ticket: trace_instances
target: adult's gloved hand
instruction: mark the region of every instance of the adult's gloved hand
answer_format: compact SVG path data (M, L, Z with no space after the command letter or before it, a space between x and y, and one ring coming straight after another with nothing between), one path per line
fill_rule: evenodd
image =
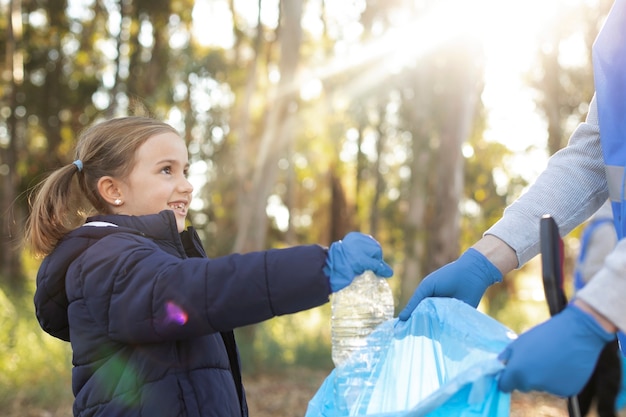
M349 285L355 277L362 274L367 270L373 271L375 275L387 278L393 276L393 269L382 259L382 249L379 243L371 236L356 232L350 232L341 240L332 243L329 249L324 270L329 279L332 292L336 292Z
M469 248L456 260L442 267L425 277L418 286L405 308L401 311L398 317L402 322L408 320L413 311L422 300L428 297L446 297L458 299L476 308L488 286L502 280L502 273L483 255L473 248Z
M547 321L522 334L497 357L506 364L499 378L499 389L506 393L515 389L525 392L532 390L543 391L560 396L573 396L580 392L592 374L597 360L604 346L615 338L615 334L607 332L592 316L575 305L570 303L565 309Z

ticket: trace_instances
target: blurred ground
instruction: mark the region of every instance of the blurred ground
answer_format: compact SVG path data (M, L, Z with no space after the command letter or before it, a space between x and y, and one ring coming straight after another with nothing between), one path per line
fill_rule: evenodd
M306 411L308 403L319 387L328 373L317 371L290 369L287 373L280 375L271 375L265 374L258 376L248 376L244 381L249 405L250 417L303 417ZM512 396L510 417L568 417L566 400L561 398L539 393L523 394L515 392ZM626 413L620 413L620 417L626 417ZM595 413L586 417L597 417Z
M250 417L304 417L309 401L317 391L319 387L328 373L324 371L316 371L305 369L289 368L282 373L245 376L244 381L248 400ZM528 394L514 393L512 397L510 417L567 417L566 400L548 395L535 393ZM5 417L71 417L71 403L58 410L42 410L33 408L23 404L16 404L13 410L0 410L0 416ZM626 417L626 412L622 412L619 417ZM595 413L586 417L598 417Z

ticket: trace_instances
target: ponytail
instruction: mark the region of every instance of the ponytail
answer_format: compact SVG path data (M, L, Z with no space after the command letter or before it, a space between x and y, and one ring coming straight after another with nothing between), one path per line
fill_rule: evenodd
M76 163L72 163L56 170L34 188L30 194L29 201L31 212L26 224L25 242L36 256L44 256L50 253L61 238L82 223L86 215L84 211L80 192L76 192L78 187L74 177L81 174L82 166Z

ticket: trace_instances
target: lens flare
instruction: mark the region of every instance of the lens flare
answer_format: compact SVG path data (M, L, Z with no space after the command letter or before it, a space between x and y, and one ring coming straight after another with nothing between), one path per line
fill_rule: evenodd
M179 306L172 301L168 301L166 305L167 317L167 321L175 323L180 325L184 325L188 319L188 314Z

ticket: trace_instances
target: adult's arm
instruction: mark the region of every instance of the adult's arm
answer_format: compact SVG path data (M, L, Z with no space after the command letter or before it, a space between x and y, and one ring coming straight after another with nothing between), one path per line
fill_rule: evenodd
M561 235L565 235L596 212L608 197L608 190L600 141L596 101L594 96L591 102L589 111L585 122L579 125L570 138L568 145L553 155L549 160L546 168L524 194L506 209L502 218L485 232L485 237L490 235L496 237L514 251L517 258L516 267L520 267L540 252L539 232L540 220L545 213L551 215L559 226ZM507 249L499 244L490 245L490 241L478 243L474 246L498 267L498 257L506 257ZM504 265L505 269L510 267L509 260Z

